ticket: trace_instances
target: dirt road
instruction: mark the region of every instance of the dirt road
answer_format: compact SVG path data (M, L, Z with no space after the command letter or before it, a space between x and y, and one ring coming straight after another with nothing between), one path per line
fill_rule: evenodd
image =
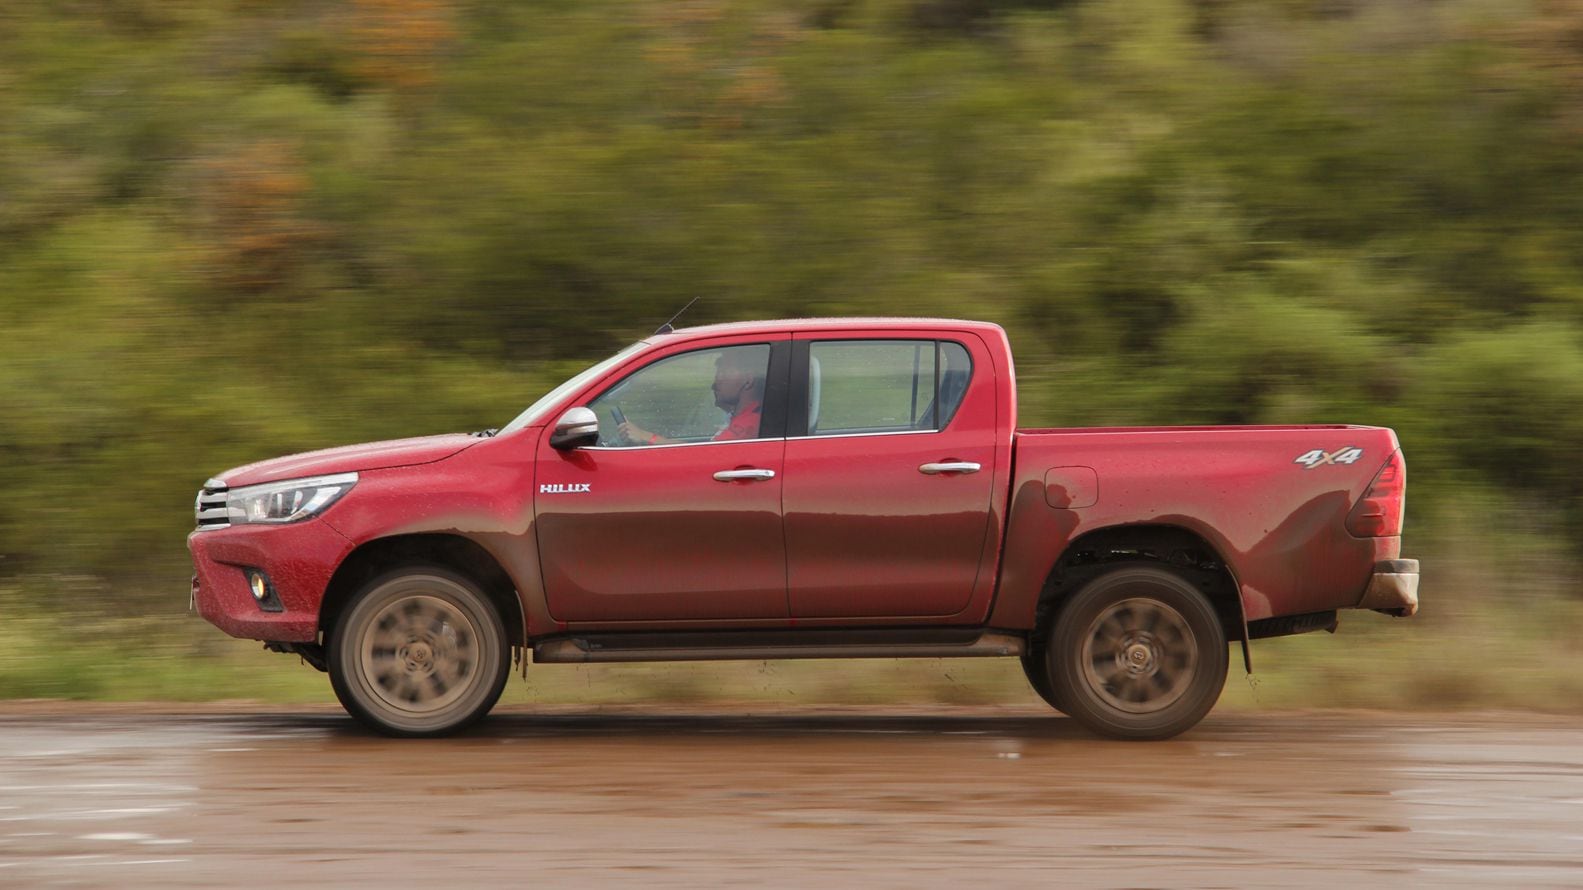
M389 741L364 735L336 711L263 712L205 708L170 714L154 708L0 704L0 886L414 886L653 887L1262 886L1577 886L1583 883L1583 720L1524 716L1402 718L1349 714L1212 715L1199 729L1172 743L1125 744L1093 740L1062 717L1008 709L874 715L838 712L714 713L506 710L466 737L432 742Z

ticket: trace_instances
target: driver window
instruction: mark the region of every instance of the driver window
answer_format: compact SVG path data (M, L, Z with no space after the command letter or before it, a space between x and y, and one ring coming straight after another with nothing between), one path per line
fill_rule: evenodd
M770 352L768 343L699 350L662 359L638 370L588 404L600 419L600 445L607 447L639 447L652 445L758 439Z

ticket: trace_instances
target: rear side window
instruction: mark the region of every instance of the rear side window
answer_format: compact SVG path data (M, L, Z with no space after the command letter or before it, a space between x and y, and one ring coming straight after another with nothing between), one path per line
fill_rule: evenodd
M940 430L946 426L959 408L971 377L971 361L963 345L950 341L914 340L815 341L809 348L807 398L808 435L842 435Z

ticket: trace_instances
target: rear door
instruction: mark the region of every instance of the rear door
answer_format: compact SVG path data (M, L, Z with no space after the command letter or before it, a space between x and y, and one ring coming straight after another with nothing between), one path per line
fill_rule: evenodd
M789 607L792 618L948 618L966 610L989 555L986 547L996 455L994 376L986 347L976 336L904 332L866 334L797 334L793 341L792 384L782 497L786 537Z

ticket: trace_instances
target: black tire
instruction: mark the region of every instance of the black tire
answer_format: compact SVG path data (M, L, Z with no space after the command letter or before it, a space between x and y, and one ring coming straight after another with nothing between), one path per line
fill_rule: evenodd
M329 673L337 697L350 715L381 734L405 737L439 736L456 731L482 718L499 699L509 671L510 646L499 613L474 581L448 569L432 566L406 566L374 579L353 597L330 634Z
M1228 665L1228 640L1213 605L1192 584L1171 571L1153 566L1127 565L1095 578L1072 596L1055 619L1046 648L1048 676L1063 711L1097 734L1129 740L1159 740L1177 735L1196 725L1212 709L1224 686Z
M1065 713L1064 709L1056 696L1050 681L1046 657L1042 648L1035 648L1019 657L1023 670L1033 690L1052 708L1058 712Z

